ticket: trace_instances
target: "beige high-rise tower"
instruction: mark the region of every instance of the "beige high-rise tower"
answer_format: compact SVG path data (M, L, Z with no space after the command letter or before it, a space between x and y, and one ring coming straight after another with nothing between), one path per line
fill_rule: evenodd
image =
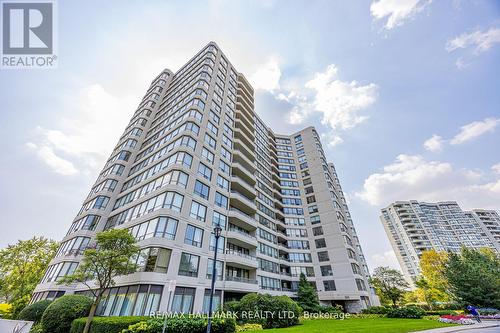
M116 286L107 292L98 309L98 315L141 315L156 311L196 312L207 311L214 250L213 226L218 222L224 229L219 244L215 306L222 302L241 298L245 293L260 292L295 297L300 274L304 273L316 286L321 302L325 304L342 304L348 312L354 312L378 302L368 283L368 269L334 167L326 161L318 133L311 127L290 135L276 134L255 114L253 89L242 74L238 73L215 43L210 43L176 73L166 70L155 78L70 227L55 258L35 291L32 301L85 291L85 287L80 285L70 287L58 285L56 281L76 268L86 247L91 244L96 233L111 228L127 228L137 240L142 252L137 257L138 272L116 279ZM169 285L174 288L169 302Z

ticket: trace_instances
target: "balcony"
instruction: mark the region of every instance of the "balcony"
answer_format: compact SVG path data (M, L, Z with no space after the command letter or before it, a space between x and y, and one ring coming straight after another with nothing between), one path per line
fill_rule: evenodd
M233 175L232 175L230 179L231 183L231 190L238 192L248 198L252 200L255 199L256 195L254 185L248 183L247 181L240 177Z
M236 162L232 163L232 173L236 176L243 178L246 182L253 186L256 182L255 175L249 170L241 164Z
M256 257L252 255L246 254L240 252L228 250L226 250L225 257L225 262L231 264L231 266L239 268L248 269L255 269L258 267L258 263Z
M258 292L259 288L257 280L238 277L228 276L226 276L224 280L224 290L229 291L235 291L254 292Z
M245 229L255 230L256 229L258 224L253 215L248 214L234 207L230 207L229 214L228 213L229 218L229 222L230 222Z
M229 228L226 233L226 239L232 241L230 242L241 247L245 247L246 248L250 247L255 248L258 246L258 242L256 237L251 235L251 234L244 232L235 228Z
M233 190L231 190L230 201L230 206L234 207L245 213L249 215L251 215L255 214L257 209L255 204L253 200L250 199L241 193Z
M237 118L235 118L235 138L238 134L247 138L247 141L254 142L255 140L255 135L252 129L247 126L241 119Z
M237 150L242 152L250 161L255 160L255 154L254 150L247 145L241 140L237 138L234 138L233 142L234 144L234 150Z
M255 159L250 159L242 152L238 150L234 150L233 153L233 163L238 163L243 166L249 171L253 173L254 171L255 173Z

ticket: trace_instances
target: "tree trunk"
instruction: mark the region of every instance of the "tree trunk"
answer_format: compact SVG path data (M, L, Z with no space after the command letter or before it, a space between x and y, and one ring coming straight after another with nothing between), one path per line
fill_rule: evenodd
M83 332L84 333L89 333L91 324L93 319L95 315L96 310L101 298L101 295L99 295L91 306L89 314L87 318Z

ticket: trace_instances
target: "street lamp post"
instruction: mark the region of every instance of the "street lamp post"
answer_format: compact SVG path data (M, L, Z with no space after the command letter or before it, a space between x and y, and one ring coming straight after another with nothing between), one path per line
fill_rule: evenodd
M217 262L218 244L218 240L221 235L222 229L219 223L217 223L214 229L215 243L215 248L213 264L212 273L211 288L210 292L209 307L208 320L206 333L210 333L211 331L211 321L212 313L213 299L216 277L216 266Z

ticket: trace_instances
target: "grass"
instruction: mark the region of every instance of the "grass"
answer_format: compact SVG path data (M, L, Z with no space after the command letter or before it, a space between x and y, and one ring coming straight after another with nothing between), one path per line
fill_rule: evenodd
M452 326L447 324L432 320L420 319L404 319L382 318L353 318L342 320L329 319L311 320L303 320L301 325L279 329L271 329L263 331L251 331L249 332L270 333L328 333L332 332L339 333L355 333L359 332L382 333L404 333L436 328Z

